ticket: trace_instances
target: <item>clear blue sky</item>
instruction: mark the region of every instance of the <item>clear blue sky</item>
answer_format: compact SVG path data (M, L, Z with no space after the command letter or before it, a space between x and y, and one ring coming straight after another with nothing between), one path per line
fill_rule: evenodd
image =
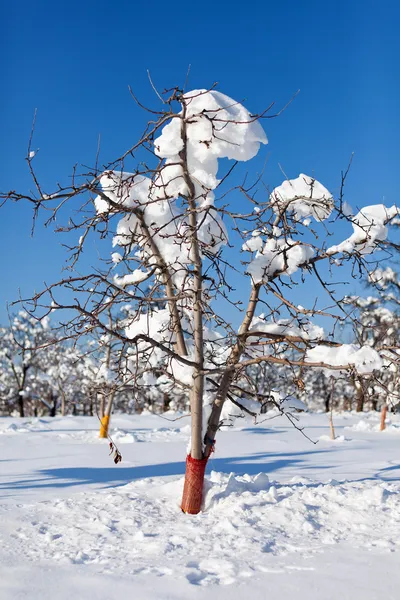
M291 178L303 172L317 176L334 194L338 191L341 169L346 167L351 152L356 152L346 197L354 205L399 202L400 79L400 3L395 0L340 0L327 2L308 0L198 3L78 1L37 2L17 1L4 4L0 27L3 60L0 122L1 130L0 190L31 188L24 159L34 110L39 109L34 147L41 147L35 163L44 182L53 188L56 181L65 181L74 163L93 164L99 133L102 140L101 161L107 163L132 144L145 121L127 92L129 83L145 103L156 102L147 80L146 68L159 88L181 84L191 63L190 88L206 87L218 80L220 90L238 100L246 98L246 106L255 113L274 100L280 108L299 87L301 92L289 109L278 119L264 123L270 142L264 155L270 156L265 178L273 186L283 179L276 165L279 161ZM6 319L5 304L17 298L19 287L26 296L59 277L65 254L58 236L39 227L34 238L30 239L31 211L27 205L11 205L0 210L0 323ZM95 264L95 252L86 259Z

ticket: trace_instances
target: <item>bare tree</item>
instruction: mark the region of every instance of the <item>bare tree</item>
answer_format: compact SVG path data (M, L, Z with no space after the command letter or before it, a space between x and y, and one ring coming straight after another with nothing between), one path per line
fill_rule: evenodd
M35 185L35 193L3 192L2 198L32 203L35 217L40 209L49 211L49 223L64 215L68 201L82 195L82 209L59 229L70 236L79 231L79 241L71 246L70 269L75 267L87 240L96 233L109 251L108 239L118 248L101 267L85 275L74 272L23 303L34 314L58 313L64 337L72 339L98 331L119 344L114 367L118 377L107 392L110 404L116 386L131 386L138 395L152 382L161 389L190 394L191 436L181 510L194 514L200 511L205 467L214 448L216 435L226 418L224 410L230 403L256 418L269 401L290 419L299 404L287 395L253 388L250 367L264 363L286 367L298 386L303 386L302 372L310 368L327 370L329 378L344 372L374 379L383 365L379 348L341 344L334 337L338 325L350 317L341 286L334 274L337 269L348 278L373 270L372 253L389 252L388 225L397 214L397 207L367 206L352 217L344 200L344 184L348 171L343 173L338 200L314 178L301 174L269 192L258 174L251 183L241 172L239 162L251 160L267 140L261 122L274 116L272 106L255 116L238 103L213 88L186 92L178 88L164 92L160 109L143 108L152 115L140 140L111 163L80 172L74 167L70 183L45 192L34 167L35 156L29 143L27 160ZM317 290L309 308L298 304L296 289L311 285L320 287L322 300L317 301ZM332 246L327 243L340 221L354 231L345 240ZM249 288L245 304L233 283L239 279ZM123 327L116 317L118 310L129 305ZM231 160L224 173L218 175L221 159ZM326 322L326 331L311 319ZM63 322L59 311L69 311ZM229 317L236 310L239 319ZM245 259L239 261L239 249Z

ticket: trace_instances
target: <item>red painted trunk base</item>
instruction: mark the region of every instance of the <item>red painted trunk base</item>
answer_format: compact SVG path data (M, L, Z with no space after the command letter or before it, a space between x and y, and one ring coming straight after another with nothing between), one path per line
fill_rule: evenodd
M184 487L181 507L182 511L188 514L198 514L201 509L203 490L204 476L208 458L205 458L200 460L192 458L189 453L186 460L186 470Z

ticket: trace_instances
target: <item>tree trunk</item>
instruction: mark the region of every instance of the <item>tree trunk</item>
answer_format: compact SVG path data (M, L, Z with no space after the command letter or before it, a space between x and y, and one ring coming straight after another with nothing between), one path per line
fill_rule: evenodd
M229 392L229 388L233 380L235 374L234 367L239 362L246 345L246 336L248 332L255 313L260 291L260 284L253 285L244 319L239 330L236 343L233 348L227 362L225 371L220 381L216 397L213 403L211 413L208 421L206 434L204 442L205 444L205 456L208 458L214 446L215 436L220 426L220 418L223 406Z
M227 362L226 369L219 384L217 394L213 404L210 417L207 426L207 431L204 438L205 449L203 455L197 459L189 455L186 462L186 471L182 502L181 507L183 511L192 514L197 514L201 508L205 469L209 456L213 450L216 433L220 425L220 415L231 384L235 374L234 367L239 361L246 344L246 337L253 318L259 295L260 286L258 285L253 287L244 319L240 328L236 343L232 349L230 356Z
M357 379L353 376L353 382L356 393L356 412L363 412L364 408L365 396L363 386L361 382L361 380Z
M188 455L186 461L186 469L184 486L181 506L182 512L189 514L198 514L201 509L205 471L208 459L207 457L199 460L195 459Z
M204 368L203 313L203 285L202 258L199 246L198 233L198 221L196 199L196 188L190 176L187 161L187 138L186 105L183 100L182 105L181 136L183 143L183 147L179 155L182 165L183 177L188 189L187 199L189 211L190 250L193 268L193 304L194 346L194 361L197 365L193 370L193 382L190 394L191 432L191 450L186 461L186 467L185 482L181 506L183 512L196 515L201 509L203 484L207 457L203 457L203 439L202 422L203 418Z
M52 391L49 395L49 403L51 407L49 410L49 415L50 417L54 417L56 416L57 406L57 398Z
M357 399L356 408L356 412L363 412L364 408L364 394L362 389L359 389L357 393Z
M17 380L19 388L18 391L18 400L19 416L21 417L25 417L24 402L24 392L27 375L30 365L28 365L24 364L22 370L22 378L20 382L19 383L17 378Z
M169 410L169 406L171 401L171 397L166 393L164 393L163 396L163 412L165 412Z
M380 430L381 431L385 430L386 426L386 418L388 409L387 405L383 405L381 411Z
M105 397L103 394L100 397L99 410L99 416L102 420L105 414Z
M343 410L346 411L350 411L351 409L351 399L349 396L345 395L344 397L343 404Z
M25 417L24 405L24 401L23 390L19 390L18 395L18 402L19 416L21 417Z

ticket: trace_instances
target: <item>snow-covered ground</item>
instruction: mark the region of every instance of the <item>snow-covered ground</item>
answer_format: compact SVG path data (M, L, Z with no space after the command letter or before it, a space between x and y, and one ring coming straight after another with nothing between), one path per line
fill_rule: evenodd
M327 415L302 415L307 434L318 443L314 445L280 417L255 427L250 421L236 421L239 426L219 433L215 453L209 463L204 511L195 517L182 514L179 508L183 480L185 451L189 434L188 420L169 421L153 415L113 416L111 433L123 456L122 464L114 466L106 441L97 439L98 419L78 417L25 419L0 418L1 475L0 486L0 600L71 600L109 600L132 597L141 600L202 598L225 599L334 600L398 600L400 593L400 418L391 415L387 431L378 432L379 414L338 415L334 418L338 440L330 441Z

